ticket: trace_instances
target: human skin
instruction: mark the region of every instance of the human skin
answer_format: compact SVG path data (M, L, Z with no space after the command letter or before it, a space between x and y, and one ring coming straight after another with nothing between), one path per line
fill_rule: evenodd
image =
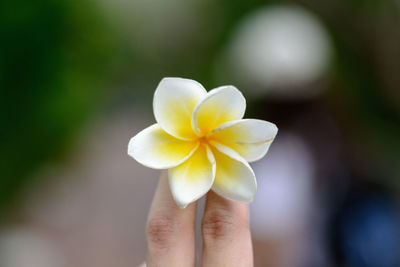
M149 213L146 229L147 247L147 266L150 267L194 267L196 263L195 246L195 229L196 203L191 203L184 209L179 208L173 200L168 184L167 171L162 171ZM249 218L248 205L234 202L221 197L211 191L207 194L205 207L201 225L203 245L202 260L202 266L213 267L213 266L246 267L253 266L253 255L251 237L249 227Z

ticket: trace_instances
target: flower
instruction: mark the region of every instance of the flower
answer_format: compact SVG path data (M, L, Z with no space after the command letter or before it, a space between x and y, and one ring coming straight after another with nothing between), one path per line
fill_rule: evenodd
M142 164L148 167L158 169L168 169L169 184L173 198L179 207L183 208L207 193L210 189L221 196L231 200L247 204L253 200L257 186L254 172L248 163L262 158L267 152L277 133L277 127L272 123L266 121L253 119L242 119L246 108L246 102L241 92L233 86L222 86L207 92L201 84L193 80L180 78L163 78L159 84L154 94L153 107L156 123L140 132L129 141L128 148L128 154Z

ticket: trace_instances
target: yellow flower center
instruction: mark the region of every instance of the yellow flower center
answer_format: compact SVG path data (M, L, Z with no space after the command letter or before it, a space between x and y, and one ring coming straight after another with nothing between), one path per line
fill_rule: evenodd
M208 137L206 136L201 136L203 137L199 137L198 140L200 143L201 144L208 144Z

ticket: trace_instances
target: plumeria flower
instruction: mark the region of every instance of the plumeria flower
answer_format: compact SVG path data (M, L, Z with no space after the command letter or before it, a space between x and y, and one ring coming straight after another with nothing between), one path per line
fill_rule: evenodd
M248 162L253 162L263 157L267 152L278 131L276 125L267 121L252 119L242 119L245 112L246 102L241 92L233 86L222 86L207 92L201 84L193 80L180 78L163 78L159 84L154 94L153 107L156 123L140 132L130 140L128 147L128 154L145 166L156 169L168 169L169 186L173 197L178 206L182 208L195 201L207 193L210 189L219 195L231 200L243 203L248 203L252 201L256 192L257 185L254 173Z

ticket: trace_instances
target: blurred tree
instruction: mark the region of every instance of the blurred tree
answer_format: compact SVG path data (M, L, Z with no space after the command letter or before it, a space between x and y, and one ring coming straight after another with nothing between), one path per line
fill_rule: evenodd
M94 5L87 1L47 0L32 1L24 0L13 0L2 4L0 11L0 33L2 37L0 53L0 182L0 209L7 203L29 176L27 175L44 162L55 159L63 151L67 149L79 127L99 102L103 94L107 77L105 75L110 66L111 52L114 42L106 25L102 20Z

